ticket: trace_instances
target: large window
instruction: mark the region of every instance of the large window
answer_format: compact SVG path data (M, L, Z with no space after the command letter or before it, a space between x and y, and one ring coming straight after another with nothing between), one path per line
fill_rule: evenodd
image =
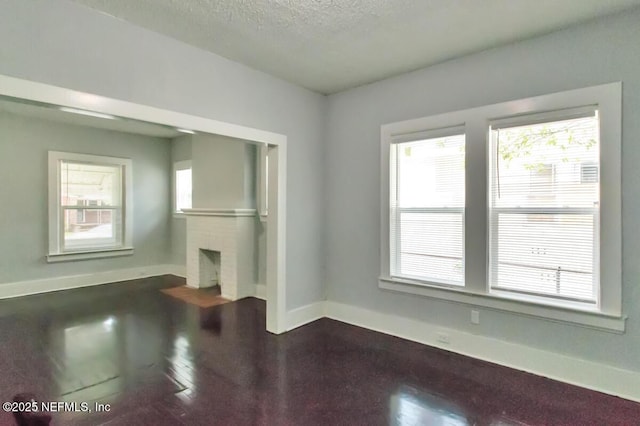
M49 152L49 193L50 207L49 254L47 259L51 262L127 254L131 253L131 188L131 160L117 158L57 152Z
M621 299L621 85L610 84L514 101L386 125L382 127L382 238L380 287L459 302L617 331L624 330Z
M489 231L490 237L490 283L491 291L517 293L546 298L579 302L592 305L597 304L599 246L597 242L599 231L599 200L600 190L598 182L600 143L598 111L592 107L585 109L547 114L543 117L531 116L519 117L515 120L496 121L491 124L490 199Z
M464 154L464 134L459 134L457 129L449 132L449 136L427 137L393 144L391 148L391 270L394 275L450 285L464 285L464 203L465 193Z

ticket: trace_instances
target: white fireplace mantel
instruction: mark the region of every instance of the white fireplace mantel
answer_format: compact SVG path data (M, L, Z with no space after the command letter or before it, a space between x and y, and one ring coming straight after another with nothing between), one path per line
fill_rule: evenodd
M194 208L190 209L182 209L183 213L188 216L211 216L234 217L242 217L257 216L257 209L236 209L232 208L224 209Z

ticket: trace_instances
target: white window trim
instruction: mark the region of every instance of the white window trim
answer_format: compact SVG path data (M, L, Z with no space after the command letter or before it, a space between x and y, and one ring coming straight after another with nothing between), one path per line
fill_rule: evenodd
M176 209L177 203L177 188L176 175L177 171L181 170L192 169L192 160L183 160L174 162L173 166L172 175L172 199L171 210L174 218L181 218L185 220L186 216L183 211ZM192 177L193 175L193 169L192 171Z
M268 144L259 144L257 147L257 157L256 190L257 210L261 221L266 222L268 215Z
M626 318L622 312L622 297L621 154L622 84L618 82L512 101L383 125L381 131L381 272L378 285L382 289L404 292L549 320L569 323L614 332L624 332ZM493 294L488 291L488 181L489 131L490 123L501 119L542 112L553 112L565 109L597 105L600 116L601 146L601 187L607 189L601 193L600 275L600 302L598 307L589 309L583 306L560 305L552 301ZM441 129L456 126L464 126L466 135L465 282L465 288L451 288L431 283L392 277L390 273L389 155L390 144L435 129Z
M49 231L49 249L46 258L49 263L122 256L133 254L133 202L132 179L132 161L128 159L104 156L72 153L49 151L48 156L48 184L49 188L48 197ZM123 166L124 170L123 178L124 182L123 229L123 238L122 245L117 247L99 248L69 252L63 251L59 224L61 223L60 210L60 163L63 160L87 163L108 164Z

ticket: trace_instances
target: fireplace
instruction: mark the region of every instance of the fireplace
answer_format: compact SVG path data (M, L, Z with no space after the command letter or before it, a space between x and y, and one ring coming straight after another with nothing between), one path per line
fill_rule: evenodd
M220 285L220 271L221 253L218 251L203 249L199 249L199 283L201 287L210 287Z
M198 288L203 288L220 285L222 297L234 300L254 295L257 278L256 243L256 211L252 209L185 209L187 220L187 286Z

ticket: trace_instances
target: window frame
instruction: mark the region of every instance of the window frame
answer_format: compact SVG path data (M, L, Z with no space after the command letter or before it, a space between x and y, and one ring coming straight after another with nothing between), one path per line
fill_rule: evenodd
M192 192L193 190L193 173L192 160L182 160L180 161L176 161L173 163L172 174L172 197L171 212L175 218L186 218L185 213L181 210L177 210L177 171L191 169L192 173Z
M261 222L266 222L268 217L268 202L269 156L268 152L269 148L267 144L258 144L256 150L257 150L256 167L257 170L256 175L256 204L259 218Z
M95 155L53 151L48 151L48 204L49 238L48 253L45 260L50 263L131 255L133 255L133 202L132 179L132 160L123 158ZM121 167L122 172L121 179L121 187L122 204L119 208L122 212L122 238L120 242L111 246L100 245L93 247L85 247L74 250L65 250L64 246L62 218L64 211L61 201L61 165L63 161L88 164L111 165Z
M381 289L408 293L554 321L574 324L596 329L620 333L624 331L626 318L622 312L622 272L621 160L622 82L612 83L521 99L382 125L381 130L381 226L380 273L378 284ZM518 295L500 295L491 293L489 286L489 174L491 123L504 120L519 120L520 116L549 113L553 116L563 110L597 106L600 120L600 187L607 189L600 194L600 290L598 306L589 308L551 300L539 300ZM466 139L464 259L465 257L465 287L453 288L416 280L393 277L390 273L390 147L394 141L422 133L455 126L464 126Z

